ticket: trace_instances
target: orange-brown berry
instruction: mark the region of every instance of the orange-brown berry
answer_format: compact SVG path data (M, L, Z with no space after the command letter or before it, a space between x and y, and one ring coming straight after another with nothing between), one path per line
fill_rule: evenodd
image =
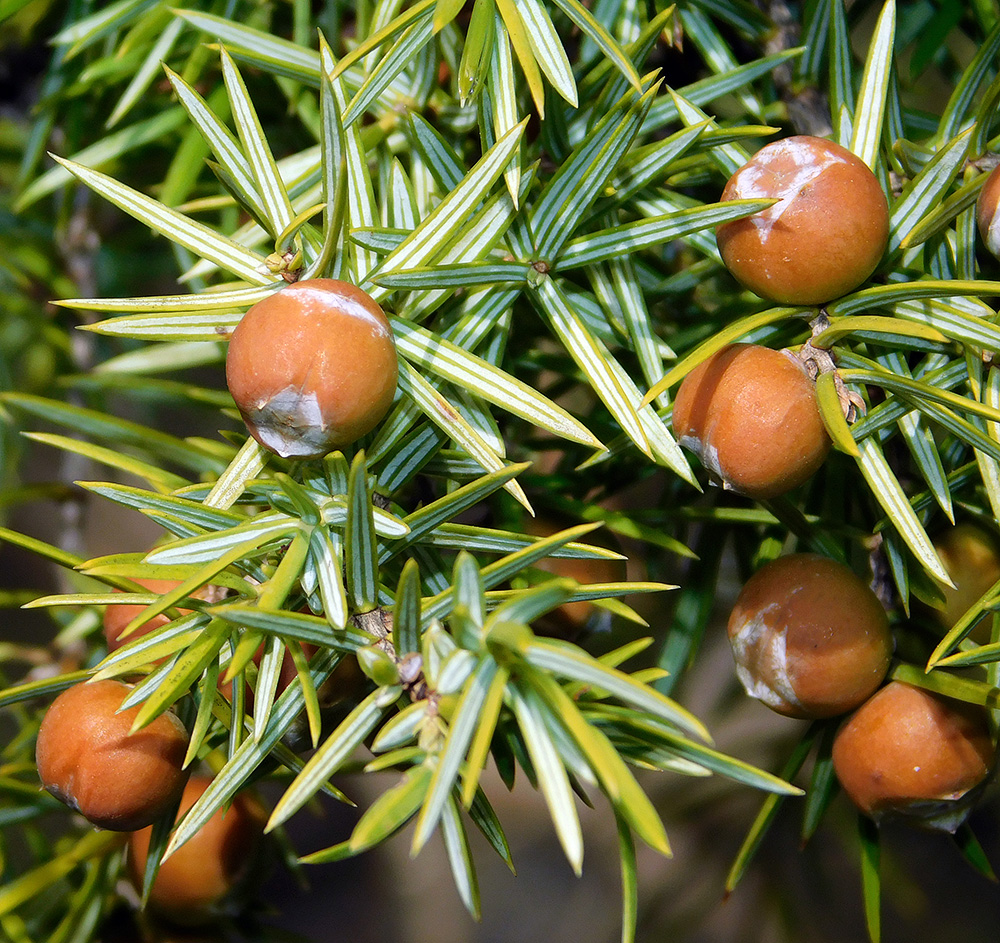
M605 558L592 558L548 557L538 563L537 567L559 578L569 578L580 584L584 590L588 584L623 582L626 578L625 560ZM545 616L536 628L544 634L572 639L588 628L597 628L601 623L597 616L602 617L606 628L610 628L610 612L587 600L565 602Z
M149 904L158 913L180 924L204 923L226 912L228 903L254 870L263 836L264 814L258 803L246 793L239 793L227 810L217 812L184 844L160 865L149 895ZM151 837L151 827L133 833L129 840L129 866L134 884L141 889ZM185 788L179 807L178 817L184 813L204 794L212 780L204 776L193 776Z
M182 767L188 743L187 731L177 716L169 710L135 733L129 733L140 707L119 710L132 687L114 679L78 684L60 693L45 714L37 737L36 758L39 776L45 789L78 811L96 826L123 832L147 826L165 812L179 797L189 774Z
M955 587L937 584L944 596L943 608L933 610L934 616L943 629L949 630L966 611L996 583L1000 580L1000 549L993 535L975 524L961 523L939 535L934 542L935 549ZM979 640L988 641L993 616L988 613L977 624L971 634Z
M396 390L398 363L391 328L382 310L366 292L348 283L331 279L313 279L294 283L252 306L237 326L229 343L226 372L229 389L251 434L263 446L285 458L316 458L353 442L373 429L388 411Z
M730 178L723 192L722 201L772 197L779 202L752 216L719 225L716 240L727 268L741 284L762 297L782 304L813 305L828 302L858 287L873 273L884 253L888 238L889 222L887 201L877 178L863 161L844 147L819 137L795 136L768 144Z
M977 203L977 224L984 243L989 251L995 256L1000 257L1000 199L1000 164L990 172L980 192Z
M832 444L817 405L815 386L798 360L792 355L756 345L734 344L719 350L687 375L678 390L673 409L673 428L681 444L695 452L714 478L728 488L757 499L781 495L807 480L822 464Z
M534 630L543 635L574 640L584 631L600 631L610 629L611 613L588 599L563 603L534 622ZM591 557L548 556L537 562L534 566L558 578L572 579L585 589L588 584L621 582L627 580L627 562L622 556ZM540 537L549 537L569 524L543 517L527 522L527 532ZM611 532L599 531L597 544L614 553L618 553L619 547Z
M132 620L139 616L147 607L141 604L111 604L106 607L103 622L103 629L109 652L113 652L129 642L162 627L171 621L171 617L164 613L158 614L142 624L127 637L121 639L121 634ZM153 594L163 595L176 589L180 584L180 580L173 580L149 578L135 578L135 582ZM204 587L197 595L207 594L212 587Z
M779 713L792 717L815 718L835 716L857 707L878 688L887 673L893 648L886 612L872 590L845 565L815 554L792 554L766 564L745 585L730 616L728 630L739 677L747 692Z
M923 826L953 831L963 822L994 764L994 747L983 708L955 701L895 680L877 692L846 721L836 735L833 748L833 765L844 791L861 811L875 819L902 815Z

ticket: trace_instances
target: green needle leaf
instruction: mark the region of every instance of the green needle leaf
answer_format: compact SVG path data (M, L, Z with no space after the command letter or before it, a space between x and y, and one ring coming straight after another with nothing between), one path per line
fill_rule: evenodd
M448 859L459 895L464 905L475 920L480 919L480 898L478 880L466 829L458 806L453 797L448 797L441 819L441 831Z
M858 448L844 415L834 374L829 372L821 374L817 379L816 386L817 401L824 424L835 446L841 451L854 457L860 457Z
M576 875L582 873L583 851L583 838L571 784L556 747L550 737L540 712L546 709L529 687L512 698L512 705L536 775L563 850Z
M313 87L318 87L320 67L319 57L316 52L298 44L217 15L191 10L179 9L176 14L195 27L226 44L228 51L237 58L247 58L265 68L270 67L279 74L300 80Z
M615 39L595 17L587 7L578 0L553 0L554 4L564 13L571 22L594 42L628 81L633 88L640 92L641 86L640 78L631 60ZM670 15L666 10L659 15Z
M415 365L456 384L461 389L474 392L483 398L555 434L596 449L604 448L599 440L565 410L550 401L531 387L452 343L424 329L394 317L392 324L399 352Z
M638 869L634 841L626 820L616 812L615 818L617 827L619 854L621 864L623 909L621 943L634 943L638 919Z
M370 694L345 718L316 751L293 781L275 807L266 826L267 831L274 829L289 818L321 789L325 782L349 757L354 750L374 729L386 711L383 702L386 691L379 689Z
M861 86L854 112L854 124L850 149L873 170L876 169L891 68L893 64L893 49L895 29L896 0L887 0L879 18L869 50Z
M388 271L428 265L439 259L446 248L461 235L471 213L485 197L519 147L526 123L523 122L498 140L465 177L425 218L421 223L382 263L382 268ZM379 292L373 292L373 297L379 298Z
M420 649L420 590L419 565L411 557L404 566L397 589L393 617L393 643L398 656L403 657L411 653L418 653Z
M251 250L221 235L204 225L97 171L53 155L53 158L92 189L141 222L204 259L216 264L251 284L263 285L272 281L273 277L262 270L264 258Z
M350 853L357 853L375 846L399 830L416 812L424 801L431 779L431 770L425 764L406 771L402 781L385 792L368 808L355 827L349 841Z
M371 498L368 486L367 469L364 452L360 450L355 457L351 467L348 490L348 516L344 547L346 570L346 583L349 600L354 611L365 612L374 608L378 600L378 576L377 547Z
M497 35L505 31L519 61L530 91L536 109L540 118L545 117L545 105L544 86L540 69L535 57L532 40L519 12L517 4L512 0L496 0L496 7L503 22L497 26Z
M526 646L523 654L526 661L536 667L607 692L638 710L647 712L691 733L707 742L711 742L711 736L702 722L655 689L637 682L627 674L597 661L576 646L562 646L536 639Z
M865 438L857 443L859 451L858 466L878 501L889 516L890 520L906 544L929 573L945 585L953 584L931 541L919 520L876 440L872 438Z
M574 107L578 106L576 85L570 64L561 40L552 23L546 10L538 0L512 0L527 31L527 37L536 61L548 80L564 99Z
M185 82L181 76L164 66L167 77L184 108L214 154L219 164L234 182L239 191L247 196L250 202L248 208L258 220L265 218L250 165L239 143L222 121L217 117L198 93Z
M220 51L223 76L228 93L236 126L254 179L254 194L258 194L270 225L272 236L282 233L293 219L294 212L259 120L244 83L231 57L224 48Z
M386 42L397 36L412 24L428 16L438 0L420 0L367 37L339 61L331 76L332 79L336 79L347 70L376 50Z
M870 819L859 814L858 823L863 901L866 925L871 943L881 943L881 886L880 863L880 838L877 825Z
M496 662L485 654L466 684L453 715L448 735L442 752L434 769L430 788L418 818L411 848L411 856L416 856L436 827L444 809L445 804L455 785L460 766L481 719L481 712L492 682L498 670Z

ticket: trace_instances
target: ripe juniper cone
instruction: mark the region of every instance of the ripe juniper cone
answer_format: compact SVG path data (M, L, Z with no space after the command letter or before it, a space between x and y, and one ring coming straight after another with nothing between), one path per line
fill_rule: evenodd
M886 817L904 817L915 824L953 832L965 820L993 766L995 752L984 708L955 701L907 684L892 681L863 704L838 731L832 751L834 769L846 793L861 811L877 820Z
M533 628L540 634L577 641L585 632L606 632L611 630L612 612L588 600L579 600L564 603L535 621ZM626 558L587 558L548 556L537 562L535 567L558 578L572 579L585 589L589 584L622 582L628 579ZM542 537L551 536L561 529L562 523L551 519L542 518L528 524L529 532ZM619 549L613 534L603 531L596 537L587 539L618 553Z
M217 812L183 845L160 866L149 896L150 906L158 913L179 924L193 925L207 922L229 911L238 909L237 893L254 873L263 839L264 814L259 805L246 793L239 793L226 810ZM148 828L132 833L129 840L129 869L136 889L142 888L152 829ZM193 776L185 788L178 811L178 819L205 793L212 780L204 776Z
M285 458L314 458L351 443L373 429L389 409L396 389L398 365L390 324L379 306L364 291L348 283L331 279L312 279L292 284L251 307L232 334L227 355L227 384L251 435L263 446Z
M181 794L189 773L182 768L188 742L187 730L176 715L168 710L136 733L129 732L140 708L134 707L118 712L132 686L113 680L77 684L61 693L51 705L41 723L36 744L36 759L39 776L45 789L86 817L93 825L110 830L128 831L147 826L169 809Z
M611 612L587 600L564 603L537 621L534 628L544 634L570 639L576 639L587 630L600 631L611 631ZM552 574L556 577L573 579L584 588L591 584L620 582L626 579L625 561L606 559L582 559L549 557L539 562L538 568Z
M887 201L877 178L863 161L840 145L812 136L795 136L766 145L728 180L721 200L776 198L778 202L762 212L718 226L717 241L725 266L741 284L762 297L782 304L811 305L826 303L858 287L873 273L886 248L889 227Z
M715 353L688 374L677 392L673 410L673 428L681 444L696 453L705 467L722 486L760 500L783 494L807 480L823 463L831 444L816 401L815 386L799 360L792 354L750 344L733 344Z
M117 650L129 642L139 638L162 627L171 621L171 617L164 613L159 614L142 624L128 636L123 638L121 634L132 620L141 614L147 606L139 604L111 604L106 607L103 622L103 629L109 653ZM159 595L163 595L174 590L180 585L180 581L151 578L135 578L135 582L150 592ZM210 598L216 593L217 588L209 584L191 595L201 598ZM182 608L181 613L190 611Z
M845 565L815 554L792 554L766 564L745 585L730 616L728 630L739 677L748 693L783 715L804 718L820 718L838 715L857 707L877 689L888 671L892 650L892 640L885 611L872 590Z
M1000 579L1000 547L994 534L972 523L963 522L935 537L934 546L954 586L935 581L944 598L943 607L931 609L932 618L945 630L950 630L967 610L991 589ZM993 614L988 611L969 633L972 638L981 643L988 643L993 620Z
M990 252L995 256L1000 257L1000 165L989 174L979 196L977 204L977 224L984 243Z

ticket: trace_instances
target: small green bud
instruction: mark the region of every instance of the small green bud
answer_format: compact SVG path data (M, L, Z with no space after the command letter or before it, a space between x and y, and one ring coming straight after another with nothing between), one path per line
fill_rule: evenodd
M357 658L362 671L378 686L395 685L399 683L399 677L397 666L388 654L376 646L372 645L358 649Z

